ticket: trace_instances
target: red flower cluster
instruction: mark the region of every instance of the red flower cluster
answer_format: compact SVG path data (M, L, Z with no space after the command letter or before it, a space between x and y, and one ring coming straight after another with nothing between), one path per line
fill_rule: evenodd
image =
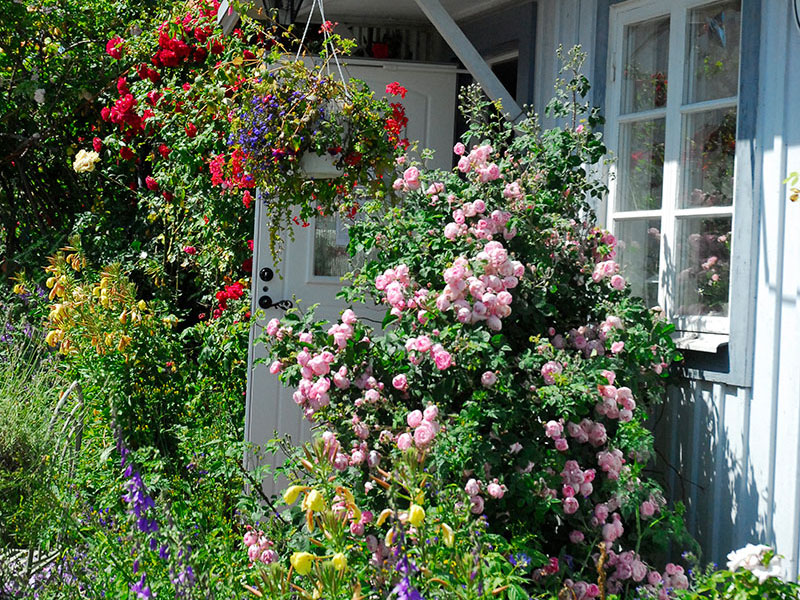
M105 120L119 125L122 132L124 133L126 140L130 140L133 136L143 131L143 117L136 112L137 101L130 91L125 77L119 77L117 84L117 89L120 96L111 108L105 107L101 110L101 117Z
M121 47L124 42L124 40L118 36L114 36L107 42L106 47L106 53L115 59L120 59L122 55Z
M227 309L227 304L229 300L238 300L245 294L245 288L240 282L236 282L227 286L223 290L216 293L216 298L218 302L218 307L213 312L213 318L219 318L223 311Z
M401 136L402 130L408 126L408 118L406 114L405 109L400 102L391 103L392 111L392 115L387 119L384 127L388 134L390 140L396 147L406 149L410 145L408 139ZM408 90L397 82L393 82L386 86L386 93L395 96L399 96L404 100Z
M255 183L253 177L245 171L244 167L246 156L242 150L237 148L232 153L229 161L225 154L216 155L209 163L209 170L212 176L212 185L221 186L225 189L240 189L255 188ZM244 204L248 209L252 198L249 194L242 198ZM230 175L227 175L226 171L230 171Z

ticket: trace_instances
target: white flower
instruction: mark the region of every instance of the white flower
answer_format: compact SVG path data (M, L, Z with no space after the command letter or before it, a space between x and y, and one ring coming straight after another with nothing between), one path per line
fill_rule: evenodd
M92 151L80 150L76 156L73 164L73 168L77 173L93 171L96 163L100 160L99 153Z
M781 579L783 578L785 573L782 558L774 555L767 565L760 564L750 570L758 580L761 585L769 578L774 577Z
M42 105L45 101L45 90L42 88L37 88L34 93L34 100L40 105Z
M748 544L744 547L727 555L728 560L727 565L729 571L733 572L740 568L743 568L752 572L758 579L762 585L769 577L782 577L784 573L782 558L778 556L773 556L766 566L762 563L768 551L772 551L771 547L764 545L758 545Z

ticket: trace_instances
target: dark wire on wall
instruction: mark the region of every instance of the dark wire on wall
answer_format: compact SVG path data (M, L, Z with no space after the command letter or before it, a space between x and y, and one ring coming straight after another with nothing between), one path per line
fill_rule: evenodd
M800 0L794 0L793 4L794 8L793 10L796 24L799 30L800 30Z

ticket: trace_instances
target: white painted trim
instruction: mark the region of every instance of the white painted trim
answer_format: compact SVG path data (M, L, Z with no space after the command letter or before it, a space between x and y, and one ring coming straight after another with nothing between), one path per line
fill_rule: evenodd
M688 11L713 3L718 0L674 0L666 5L660 0L630 0L612 6L609 10L608 94L606 100L607 130L609 151L617 154L620 148L621 125L662 118L666 126L661 208L657 210L637 211L616 210L617 186L617 164L610 167L609 198L606 208L606 224L612 231L616 231L616 223L639 218L659 218L661 222L661 243L659 253L659 303L665 310L668 318L682 332L729 334L731 307L736 300L733 273L733 252L731 256L731 278L729 290L729 311L726 317L693 316L687 317L676 314L673 300L676 289L674 268L679 255L675 237L679 217L733 216L735 206L679 208L680 162L683 146L683 116L693 113L734 107L738 106L738 96L687 104L683 103L687 22ZM644 23L669 16L669 60L667 68L667 81L679 83L668 86L666 106L642 111L620 114L623 80L620 74L624 71L625 33L627 26ZM738 237L734 235L734 249L738 243Z
M510 93L506 89L457 24L442 6L440 0L414 0L450 47L490 98L494 101L500 101L508 119L515 122L525 115Z

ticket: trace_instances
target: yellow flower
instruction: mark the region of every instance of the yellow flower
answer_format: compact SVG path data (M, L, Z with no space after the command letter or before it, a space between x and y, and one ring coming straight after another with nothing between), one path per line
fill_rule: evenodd
M304 499L302 506L303 509L309 511L320 512L325 509L325 500L321 493L316 490L311 490Z
M448 525L442 522L441 527L441 531L442 539L448 547L452 547L454 544L454 530Z
M332 563L335 569L341 572L345 571L347 568L347 559L344 553L339 552L334 555L332 559Z
M417 527L421 525L425 518L425 512L423 508L417 504L412 504L409 509L408 514L408 520L412 526Z
M286 489L283 495L283 499L286 504L289 505L293 504L297 499L301 491L307 488L303 486L293 485Z
M307 575L310 571L315 557L313 554L306 552L295 552L290 558L290 563L298 574L303 575Z
M392 510L387 508L382 511L379 516L377 520L376 525L379 527L385 522L388 517L392 515Z

